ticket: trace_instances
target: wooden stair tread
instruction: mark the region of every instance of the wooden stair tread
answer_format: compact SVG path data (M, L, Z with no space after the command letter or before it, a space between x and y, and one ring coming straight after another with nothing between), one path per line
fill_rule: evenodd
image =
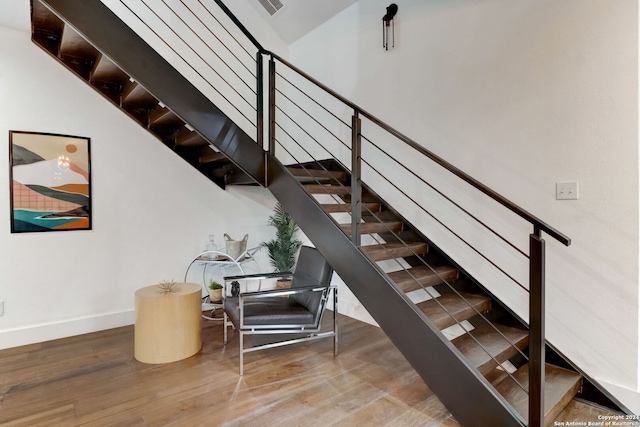
M169 108L161 106L162 105L158 104L150 111L149 118L150 126L173 126L178 127L184 125L184 121L174 114Z
M474 316L479 312L481 313L490 310L491 306L491 299L480 295L461 293L461 296L453 293L444 294L434 299L428 300L417 304L418 308L441 330L468 319Z
M317 180L331 180L335 182L343 182L346 178L346 173L341 171L333 171L321 169L297 168L289 167L288 170L294 177L299 178L304 181L307 180L314 182Z
M563 409L580 390L582 377L580 374L554 365L546 364L545 369L545 425L551 425ZM513 378L523 387L518 386L511 377L505 377L498 381L494 386L517 411L528 421L528 408L529 398L528 394L522 387L528 390L529 386L528 364L525 364L512 374Z
M157 99L152 95L143 87L135 81L127 81L123 90L122 97L122 105L128 105L142 107L150 109L158 103Z
M203 164L217 162L215 161L227 160L227 157L221 152L215 151L212 149L207 149L206 147L202 149L205 150L206 148L206 152L202 153L200 159L200 163Z
M374 261L379 261L425 254L428 252L428 244L423 242L417 242L411 243L387 243L383 244L362 246L361 248L370 259Z
M191 131L185 127L182 127L177 133L175 142L177 146L191 147L195 147L200 146L209 145L208 141L202 137L199 133L195 131Z
M395 284L406 293L425 287L433 286L444 282L442 281L451 282L457 280L459 274L457 269L453 267L447 266L427 267L429 266L419 266L404 270L388 273L388 275Z
M380 233L401 231L403 228L403 223L400 221L395 221L391 222L367 222L361 223L361 234L367 234ZM352 225L350 224L342 224L340 225L347 235L351 235Z
M59 56L68 56L84 60L88 59L95 60L100 55L98 50L90 44L79 34L69 26L65 26L60 43Z
M48 8L38 1L39 2L32 2L32 29L34 30L41 29L48 32L53 33L53 32L61 34L65 25L64 22L51 12Z
M334 185L312 184L305 184L304 187L310 194L328 194L343 195L347 195L351 194L351 186Z
M326 212L331 213L352 212L352 203L331 203L329 204L323 204L321 205ZM381 203L362 203L362 212L379 212L381 208Z
M529 338L528 331L496 324L492 326L485 323L470 332L474 338L467 333L451 341L484 376L488 375L498 364L503 362L518 353L514 346L521 350L525 348L528 344ZM508 343L494 328L495 326L509 341ZM489 352L493 358L486 353Z
M103 55L100 55L95 64L91 76L91 81L110 82L123 87L129 79L129 76L125 73L107 57Z

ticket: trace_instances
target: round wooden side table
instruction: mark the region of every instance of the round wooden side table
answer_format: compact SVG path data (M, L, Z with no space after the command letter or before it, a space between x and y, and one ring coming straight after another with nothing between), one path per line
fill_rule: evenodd
M202 287L198 284L188 283L177 283L171 292L164 292L158 285L148 286L135 291L135 307L136 315L134 331L134 354L136 359L141 362L153 364L168 363L184 359L196 354L202 347L201 330L201 317L202 313L201 296Z

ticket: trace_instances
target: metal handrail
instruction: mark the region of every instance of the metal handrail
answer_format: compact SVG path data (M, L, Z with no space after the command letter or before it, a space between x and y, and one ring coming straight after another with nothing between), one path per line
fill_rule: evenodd
M543 231L566 246L571 245L571 239L566 235L503 196L424 147L356 104L341 95L303 71L272 51L266 50L221 0L213 0L218 6L257 49L261 55L266 55L282 63L312 83L354 110L414 149L494 200L532 224L536 231ZM263 75L258 73L258 80L262 81Z
M265 53L266 51L262 46L257 40L238 19L226 6L221 0L213 0L225 13L232 21L241 31L253 44L261 53Z

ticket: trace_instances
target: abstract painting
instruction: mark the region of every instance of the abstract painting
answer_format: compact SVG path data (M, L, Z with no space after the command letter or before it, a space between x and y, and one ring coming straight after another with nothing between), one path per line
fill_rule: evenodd
M74 230L91 230L90 138L18 131L9 131L11 198L11 233Z

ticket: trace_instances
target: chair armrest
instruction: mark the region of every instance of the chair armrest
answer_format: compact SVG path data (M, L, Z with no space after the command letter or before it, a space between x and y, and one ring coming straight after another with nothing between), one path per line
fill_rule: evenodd
M225 276L223 281L236 280L259 280L275 278L291 277L293 275L290 273L258 273L256 274L243 275L231 276Z
M307 292L318 292L332 289L332 287L316 286L310 286L306 287L302 287L291 289L276 289L253 292L241 292L239 295L240 299L254 299L266 297L277 296L285 296L297 294Z

